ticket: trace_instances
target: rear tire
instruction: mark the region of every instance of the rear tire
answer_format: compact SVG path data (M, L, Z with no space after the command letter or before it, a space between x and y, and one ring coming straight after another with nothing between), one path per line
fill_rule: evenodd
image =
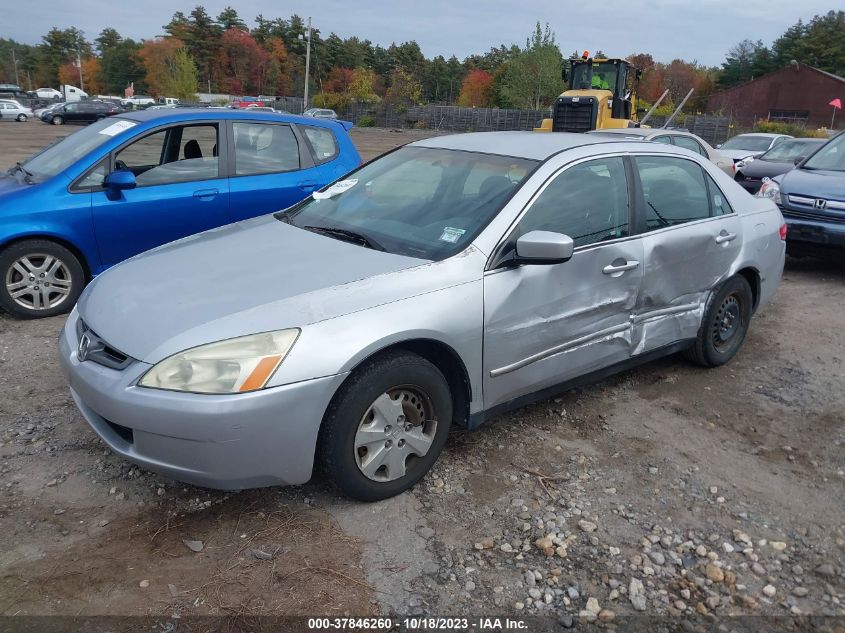
M445 377L433 364L418 355L402 351L391 351L373 359L354 372L335 395L322 422L317 447L317 463L326 478L348 496L363 501L377 501L397 495L414 485L430 470L446 443L453 412L451 393Z
M73 308L85 284L85 273L80 261L65 247L47 240L27 240L15 243L0 252L0 307L13 315L23 319L43 318L65 313Z
M54 116L50 122L54 125L62 125L64 122L63 118L60 116Z
M753 297L750 285L744 277L734 276L727 280L711 295L695 343L684 353L688 360L706 367L715 367L725 364L733 358L741 347L748 330L752 313Z

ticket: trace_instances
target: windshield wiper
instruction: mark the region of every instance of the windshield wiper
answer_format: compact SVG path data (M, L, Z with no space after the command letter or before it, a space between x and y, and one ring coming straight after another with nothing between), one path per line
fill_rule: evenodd
M33 174L26 170L23 166L21 162L16 162L15 166L9 170L9 174L13 174L17 171L23 174L25 182L28 184L33 184L33 179L32 181Z
M304 226L305 229L313 232L320 233L346 241L358 244L374 250L385 251L384 247L372 238L361 233L345 229L334 227Z

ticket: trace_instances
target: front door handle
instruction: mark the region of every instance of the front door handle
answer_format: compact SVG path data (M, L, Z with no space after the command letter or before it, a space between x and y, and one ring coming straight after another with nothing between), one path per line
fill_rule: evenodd
M603 268L602 273L608 275L612 275L618 273L622 273L626 271L636 269L639 265L639 261L627 261L623 264L617 264L619 265L612 264L608 265Z
M193 196L196 198L203 199L211 199L219 194L219 189L204 189L193 192Z
M302 181L296 184L306 193L315 191L319 186L317 182L308 180L310 181Z
M716 243L720 244L729 242L733 240L737 237L737 233L729 233L724 231L715 237Z

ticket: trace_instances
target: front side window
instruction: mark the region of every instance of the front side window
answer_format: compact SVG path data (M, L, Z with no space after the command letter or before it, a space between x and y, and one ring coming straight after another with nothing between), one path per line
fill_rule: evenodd
M610 157L580 163L568 168L555 177L540 194L519 223L515 237L537 230L548 231L565 234L572 238L576 247L588 245L629 235L629 199L623 158L619 157Z
M108 158L101 161L84 175L73 187L73 191L86 191L92 189L97 189L103 186L108 170Z
M118 151L115 157L115 169L129 169L136 175L137 186L163 185L179 182L204 180L219 177L218 142L218 131L216 123L196 125L171 127L148 135Z
M23 163L23 167L30 173L35 182L41 182L65 170L82 157L96 149L116 136L137 125L135 121L119 118L110 118L96 122L64 138L34 155Z
M292 171L300 168L299 147L295 136L289 125L257 123L245 123L237 122L233 124L235 151L235 174L241 176Z
M803 169L818 170L845 171L845 134L840 134L827 143L813 155L810 159L806 161L802 167Z
M709 157L704 149L695 139L686 136L678 135L674 137L675 145L695 152L705 157Z
M321 163L329 161L336 157L338 153L337 143L331 130L312 126L301 126L300 128L310 144L314 152L315 157L318 163Z
M701 167L695 162L679 158L658 156L637 156L635 160L642 184L646 203L646 220L648 229L652 230L684 223L710 217L710 205L708 192Z
M346 179L316 193L292 210L276 217L296 226L360 244L367 242L371 247L389 252L430 260L440 260L463 250L497 213L536 165L536 161L510 157L436 148L404 147L379 158L349 175Z

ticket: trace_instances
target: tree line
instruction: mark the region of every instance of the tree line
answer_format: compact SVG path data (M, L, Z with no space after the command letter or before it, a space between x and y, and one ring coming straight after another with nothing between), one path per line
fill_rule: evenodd
M78 28L52 28L37 45L22 44L9 39L0 39L0 82L18 82L25 88L82 83L89 94L120 94L132 82L136 93L192 99L198 91L243 95L303 95L307 25L300 16L270 19L258 14L251 29L232 6L213 17L200 5L187 14L177 11L163 27L163 35L140 41L125 37L109 26L90 42ZM324 37L318 28L312 28L310 89L315 105L340 108L353 101L380 102L407 105L429 102L464 105L539 109L548 105L566 87L560 74L565 58L549 25L538 24L522 45L501 45L460 60L456 56L425 58L416 40L383 46L355 36L342 38L333 32ZM831 11L806 23L798 21L768 47L761 41L743 40L729 51L720 69L676 58L669 63L654 60L649 53L633 53L626 58L643 71L639 97L652 103L668 88L670 104L679 102L690 88L696 89L692 109L702 109L709 92L733 85L787 65L793 59L840 75L845 73L845 11Z

